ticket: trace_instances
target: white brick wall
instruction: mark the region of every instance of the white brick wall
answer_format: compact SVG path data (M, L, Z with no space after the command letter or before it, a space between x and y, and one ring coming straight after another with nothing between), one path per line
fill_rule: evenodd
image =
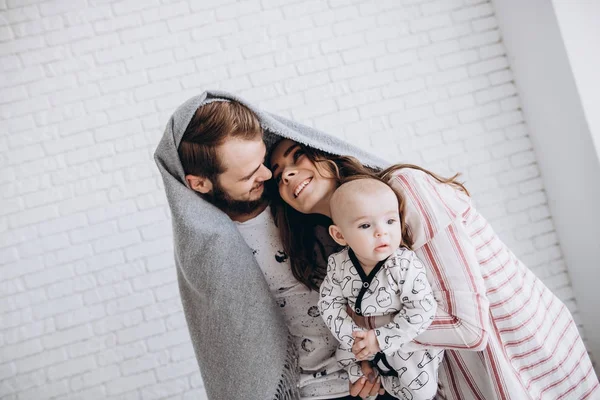
M144 1L0 0L0 181L2 185L0 215L0 397L8 399L205 398L178 297L167 206L152 154L168 118L178 104L208 87L232 91L264 107L368 147L393 160L416 163L447 175L461 170L477 204L511 248L565 301L577 318L577 310L556 235L493 8L484 0L346 1L253 0L249 1Z

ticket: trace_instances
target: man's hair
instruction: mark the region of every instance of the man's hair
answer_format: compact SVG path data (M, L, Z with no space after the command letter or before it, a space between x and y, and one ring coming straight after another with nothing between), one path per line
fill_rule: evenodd
M230 138L236 138L244 140L252 140L263 133L258 119L254 113L242 104L232 101L214 101L198 108L185 131L178 149L179 157L186 175L188 174L205 177L211 180L215 179L224 169L217 155L217 147Z

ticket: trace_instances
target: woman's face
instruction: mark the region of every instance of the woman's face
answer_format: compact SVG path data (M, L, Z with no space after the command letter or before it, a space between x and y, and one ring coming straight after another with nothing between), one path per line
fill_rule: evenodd
M278 186L279 193L283 200L299 212L307 214L316 213L330 216L329 200L337 185L333 175L322 166L318 166L309 159L300 145L292 140L284 139L278 143L273 152L270 161L272 166L273 178Z

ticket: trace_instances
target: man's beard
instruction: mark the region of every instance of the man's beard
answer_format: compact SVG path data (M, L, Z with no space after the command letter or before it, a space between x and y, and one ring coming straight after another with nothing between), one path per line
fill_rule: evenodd
M264 189L261 196L255 200L236 200L227 194L216 180L215 181L212 192L206 195L209 201L216 206L229 215L245 215L251 213L263 205L267 202L266 193Z

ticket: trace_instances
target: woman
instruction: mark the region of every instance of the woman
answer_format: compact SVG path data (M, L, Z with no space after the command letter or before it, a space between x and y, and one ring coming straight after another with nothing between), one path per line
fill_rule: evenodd
M411 237L413 249L424 263L438 303L438 312L431 326L404 350L408 351L436 347L448 350L439 374L439 380L446 399L584 399L599 395L599 384L572 317L566 308L516 257L500 240L486 221L473 207L467 190L453 178L444 179L418 167L397 165L380 172L365 167L353 158L327 154L286 139L278 143L270 157L271 171L280 197L273 208L285 249L291 260L294 275L308 287L316 288L325 274L314 260L315 229L329 214L329 201L333 192L345 178L357 174L377 175L387 180L401 199L403 233ZM321 218L307 218L305 214L315 214Z

